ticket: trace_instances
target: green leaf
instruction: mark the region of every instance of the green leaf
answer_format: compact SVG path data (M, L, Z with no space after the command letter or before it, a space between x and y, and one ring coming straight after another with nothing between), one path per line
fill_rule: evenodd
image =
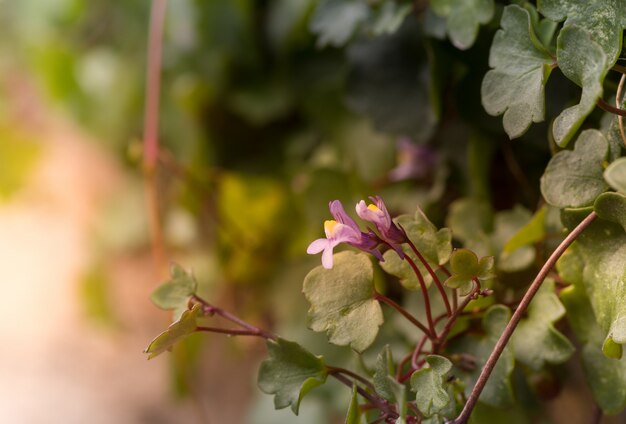
M532 264L535 257L535 249L530 246L522 246L509 253L503 249L506 244L532 217L531 213L523 207L516 205L513 209L500 212L496 214L493 234L491 235L492 249L493 254L498 254L497 259L497 267L501 270L507 272L514 272L522 270Z
M278 338L276 341L268 340L267 345L269 357L261 363L258 375L258 387L265 393L274 395L274 404L276 409L281 409L290 406L294 414L298 414L300 403L303 397L314 388L325 383L328 374L323 357L314 355L303 348L297 343Z
M450 39L456 48L463 50L468 49L475 43L480 24L486 24L491 21L494 13L494 4L493 0L432 0L431 3L432 10L437 14L446 18L447 24L447 31Z
M449 287L459 289L462 295L466 295L470 293L473 286L472 282L474 279L483 280L492 278L496 275L493 273L494 263L494 258L490 256L481 258L480 261L475 253L467 249L457 249L452 254L450 261L452 276L447 279L444 284Z
M538 9L540 13L554 21L560 22L565 20L564 29L576 26L586 33L586 41L582 40L578 48L585 49L585 43L593 42L598 43L608 59L606 65L608 69L615 63L621 51L622 43L622 32L626 25L626 4L620 0L538 0ZM558 49L576 49L575 45L559 46Z
M594 204L594 209L598 216L609 221L620 224L626 232L626 196L618 193L608 192L600 195L596 200Z
M561 333L553 325L564 316L566 312L555 293L554 281L548 279L542 285L528 308L527 316L520 321L511 339L511 344L516 359L535 370L540 370L546 363L555 364L565 363L576 350L570 341Z
M603 411L608 414L615 414L621 412L626 405L626 358L618 360L606 356L601 349L603 342L603 333L596 323L596 319L584 286L583 275L584 264L578 243L574 243L560 259L557 265L560 276L573 284L561 291L560 297L567 310L567 317L577 337L584 345L582 349L581 358L587 382L590 387L593 397Z
M414 244L418 250L430 264L442 265L448 262L453 248L451 244L452 234L449 228L443 228L438 230L434 224L429 220L419 207L414 216L404 215L397 218L397 223L403 227L409 238Z
M382 311L378 301L374 300L373 266L366 254L347 251L338 253L334 257L334 265L332 269L326 269L321 266L316 267L305 277L303 289L304 295L311 305L308 314L310 328L314 331L321 332L326 331L331 343L342 346L348 345L358 352L365 350L374 340L383 321Z
M607 70L606 66L607 58L601 47L596 43L589 39L589 34L585 31L576 26L568 26L560 31L557 41L557 61L560 69L565 76L582 88L581 98L579 104L565 109L555 120L553 124L553 135L556 143L562 147L566 146L580 127L585 119L594 109L597 101L603 94L603 83Z
M412 390L416 392L416 401L417 407L424 416L428 417L436 414L440 412L447 406L450 401L449 394L444 386L448 372L452 369L452 364L447 358L436 355L429 355L425 358L429 366L416 371L411 377L411 384Z
M495 116L504 114L503 121L504 129L512 140L524 134L532 123L545 120L545 85L551 72L554 60L545 49L540 49L532 42L536 37L529 12L516 5L505 7L501 22L502 29L496 33L490 53L489 64L493 69L486 74L481 87L482 103L488 113Z
M395 400L394 390L388 377L394 375L394 364L392 354L389 345L385 345L384 349L378 356L376 361L375 372L373 378L374 388L378 394L387 400L391 401Z
M360 413L358 405L357 390L357 385L354 383L353 387L351 399L349 407L345 421L344 420L345 424L360 424Z
M177 317L186 309L190 297L196 293L197 287L197 283L192 274L186 272L182 267L177 264L172 264L170 271L170 280L161 285L152 293L151 298L152 302L161 309L170 310L176 310Z
M604 136L598 130L584 130L578 138L573 151L566 150L558 153L551 159L541 179L541 192L548 203L559 208L577 208L591 205L597 196L604 192L608 187L603 178L603 162L606 158L608 151L608 144Z
M321 48L327 45L338 47L345 45L357 30L359 25L365 21L369 15L369 10L367 6L364 2L357 0L326 0L319 3L310 22L310 30L318 36L317 46Z
M508 323L510 316L510 310L502 305L495 305L488 309L483 318L482 324L485 334L481 336L470 334L463 338L450 343L450 351L469 355L475 359L475 366L471 369L458 369L458 374L465 385L466 396L474 386L479 375L502 332ZM514 367L514 360L511 348L506 347L498 361L479 399L483 403L496 407L505 407L511 405L513 401L513 395L510 381L510 377Z
M413 270L407 261L400 258L392 248L383 254L384 261L380 263L381 268L387 273L398 278L403 287L408 290L416 290L420 289L420 285L418 279ZM432 277L428 274L426 270L411 250L408 247L404 246L402 248L405 255L408 255L415 262L423 277L426 285L428 287L432 281Z
M626 157L618 159L610 164L606 169L604 173L604 178L607 183L614 189L619 192L626 194Z
M171 324L166 331L157 336L147 347L144 352L148 354L148 359L151 359L172 348L174 344L194 333L197 327L197 318L202 315L202 308L200 304L195 304L192 310L187 310L183 312L179 320Z
M404 384L397 382L392 376L387 376L388 383L390 388L392 389L399 415L398 419L396 420L396 424L406 424L406 420L408 409L408 405L406 397L406 387Z
M507 253L510 253L522 247L541 241L545 236L545 220L547 209L545 206L538 210L529 222L516 232L514 236L509 239L504 246L503 250Z
M413 8L412 4L408 3L404 4L400 4L393 1L387 1L382 4L374 17L374 21L371 30L374 35L392 34L397 31L404 21L404 20L411 12Z
M608 353L614 355L616 350L612 343L622 344L626 343L626 234L623 227L598 217L577 239L578 248L583 264L582 280L590 300L591 305L597 321L605 337L604 343ZM562 216L563 224L569 229L574 228L581 218L574 213L565 211Z

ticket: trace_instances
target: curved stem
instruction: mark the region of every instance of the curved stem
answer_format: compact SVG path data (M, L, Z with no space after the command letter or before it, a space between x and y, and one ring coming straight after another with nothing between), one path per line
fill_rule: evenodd
M401 314L408 320L417 327L432 340L436 337L434 331L431 331L400 305L395 302L391 299L378 292L374 292L374 298L390 306L396 310Z
M439 292L444 302L448 316L452 315L452 309L451 309L448 297L442 284L438 277L432 268L421 253L416 247L412 241L407 237L407 242L413 251L431 276L436 285Z
M473 289L464 299L451 317L447 321L444 328L438 337L433 347L433 353L440 349L443 345L447 336L451 330L458 317L463 311L470 301L474 299L480 290L480 283L477 279L473 279L474 284L475 284Z
M244 336L252 336L261 337L267 339L267 337L261 332L256 331L252 330L228 329L220 328L216 327L198 326L195 331L202 332L210 332L230 335L233 336L243 335Z
M619 82L615 100L617 108L621 109L621 104L623 101L623 95L622 97L623 92L624 84L626 80L626 74L622 74ZM618 125L621 137L626 146L626 135L624 129L623 117L618 115Z
M475 405L497 362L528 306L539 289L546 276L565 251L573 242L597 217L596 213L592 212L579 224L575 227L550 256L539 272L530 286L496 344L492 352L484 366L472 391L461 413L451 424L465 424L468 420Z
M352 378L360 382L366 386L371 390L375 392L375 388L371 382L365 378L349 370L343 368L327 365L326 368L330 375L340 373L338 374L343 374Z
M400 416L392 408L388 403L374 395L369 393L360 386L356 385L358 393L365 399L380 410L385 414L396 419ZM348 387L352 388L354 384L350 379L340 373L331 373L330 375Z
M598 99L596 104L602 109L606 111L614 114L620 116L626 116L626 110L623 110L615 107L611 105L602 99L600 99L602 98Z
M435 335L435 329L432 314L429 295L424 279L414 261L407 255L405 255L404 258L409 264L413 270L417 278L423 295L426 315L431 334Z

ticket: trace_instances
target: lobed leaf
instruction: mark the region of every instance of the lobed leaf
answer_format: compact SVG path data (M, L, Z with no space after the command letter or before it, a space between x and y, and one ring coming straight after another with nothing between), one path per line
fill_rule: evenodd
M311 305L308 314L310 327L313 331L322 332L327 332L331 343L342 346L348 345L358 352L365 350L374 340L383 321L382 311L378 301L374 299L373 266L366 254L344 251L334 255L334 265L332 269L326 269L321 266L315 268L304 278L303 293Z
M425 417L429 417L442 411L450 402L450 396L444 385L448 373L452 367L452 363L446 357L435 355L429 355L425 358L429 366L416 371L411 377L411 384L412 390L416 392L416 406Z
M597 130L584 130L577 140L573 151L566 150L558 153L551 159L541 179L541 192L548 203L559 208L577 208L591 205L597 196L604 192L608 187L603 177L603 163L608 153L608 143L604 136Z
M519 137L525 133L532 122L542 122L545 118L545 86L555 61L546 49L539 47L529 11L516 5L505 7L501 22L501 28L495 35L489 58L489 64L493 69L486 74L481 87L482 103L488 113L495 116L503 114L503 127L511 139Z
M310 30L318 36L317 47L323 47L329 45L336 47L340 47L346 44L356 31L359 25L365 21L369 15L369 10L367 6L364 2L357 0L325 0L319 3L310 22Z
M394 389L388 377L394 375L394 364L391 350L388 344L384 348L377 358L373 380L374 388L378 394L387 400L391 401L395 400Z
M281 409L290 406L294 414L298 415L300 402L307 393L316 387L325 383L328 374L323 357L314 355L296 343L279 338L275 341L268 340L267 345L269 357L261 363L258 375L258 387L265 393L274 395L275 409Z
M179 318L183 311L187 309L187 305L190 297L194 295L197 289L197 283L193 275L185 271L182 267L177 264L172 264L170 271L171 279L160 286L152 293L151 298L152 302L161 309L170 310L176 310L175 319Z
M447 33L454 46L461 50L465 50L471 47L474 43L476 39L480 25L488 23L492 19L494 12L494 4L493 0L432 0L430 4L433 11L438 15L446 18Z

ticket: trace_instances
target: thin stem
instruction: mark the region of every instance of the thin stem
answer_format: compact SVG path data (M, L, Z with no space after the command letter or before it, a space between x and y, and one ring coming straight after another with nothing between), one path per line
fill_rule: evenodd
M619 72L623 74L626 74L626 67L616 64L611 68L611 69L615 71Z
M215 327L199 326L196 329L196 331L201 332L209 332L225 334L236 336L240 335L245 336L252 336L261 337L267 339L266 335L261 332L251 330L229 329Z
M449 301L448 297L442 284L438 277L432 268L421 253L416 247L412 241L407 237L407 242L411 248L418 258L422 263L427 270L427 271L431 276L436 285L439 292L444 302L448 316L452 315L452 310Z
M622 74L619 82L617 91L616 96L616 107L620 109L622 105L623 99L622 93L623 93L624 84L626 80L626 74ZM623 117L620 114L618 117L618 125L621 137L626 146L626 135L624 129Z
M597 217L596 213L592 212L576 227L575 227L550 256L539 272L530 286L503 332L483 368L465 406L460 414L451 424L465 424L469 418L473 409L499 358L511 337L515 329L533 298L539 289L546 276L565 251L575 240Z
M408 320L426 334L428 338L433 339L436 337L434 331L431 331L401 306L389 298L380 293L376 292L374 294L374 298L390 306L396 310ZM431 319L432 322L432 316Z
M422 351L427 339L424 335L414 350L412 355L411 356L411 364L414 370L418 368L417 363L417 359L422 352Z
M458 308L456 308L454 313L448 320L445 325L443 330L439 335L433 347L433 351L435 352L443 346L445 339L451 330L458 317L463 311L470 301L474 299L478 293L480 289L480 283L477 279L473 279L474 287L472 291L465 297L463 301Z
M615 107L611 105L602 99L600 99L602 98L598 99L596 104L602 109L606 111L614 114L620 116L626 116L626 110L623 110Z
M242 320L236 316L224 310L209 303L203 299L195 295L191 298L191 302L201 303L203 309L203 313L207 315L217 315L240 326L246 330L266 339L277 340L277 336L267 331L261 329Z
M365 378L349 370L343 368L331 366L326 366L327 370L328 370L329 374L337 374L335 373L343 374L352 378L360 382L366 386L371 390L375 392L375 388L371 382Z
M148 54L148 63L146 71L146 90L144 123L143 164L144 169L146 202L148 213L153 258L159 274L166 269L164 244L159 209L157 178L157 163L159 147L158 143L159 135L158 125L159 121L159 109L161 74L161 63L163 30L167 4L167 0L153 0L151 8Z
M431 334L435 334L435 329L433 320L432 313L428 291L423 277L414 261L407 255L405 255L404 258L409 264L413 270L418 280L422 294L424 299L425 311L427 319Z

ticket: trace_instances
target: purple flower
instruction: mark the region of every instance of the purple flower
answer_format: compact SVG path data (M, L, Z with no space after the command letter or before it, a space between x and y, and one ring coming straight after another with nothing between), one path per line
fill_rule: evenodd
M398 166L389 172L389 177L391 181L399 181L412 178L419 179L426 177L433 169L437 162L437 156L433 149L427 146L417 145L405 137L398 140L397 146L398 150Z
M325 221L324 226L326 238L317 239L311 243L307 249L307 253L312 254L317 254L323 250L322 261L322 265L329 270L333 265L333 250L335 246L344 242L374 255L381 261L383 261L382 254L376 249L381 241L377 235L371 230L366 233L362 232L357 224L345 211L340 201L334 200L329 203L330 212L336 220L331 220Z
M367 205L362 199L356 206L356 212L361 219L374 223L379 232L381 238L391 245L396 251L401 252L399 245L407 241L407 237L404 231L393 222L381 197L379 196L369 197L374 204Z

